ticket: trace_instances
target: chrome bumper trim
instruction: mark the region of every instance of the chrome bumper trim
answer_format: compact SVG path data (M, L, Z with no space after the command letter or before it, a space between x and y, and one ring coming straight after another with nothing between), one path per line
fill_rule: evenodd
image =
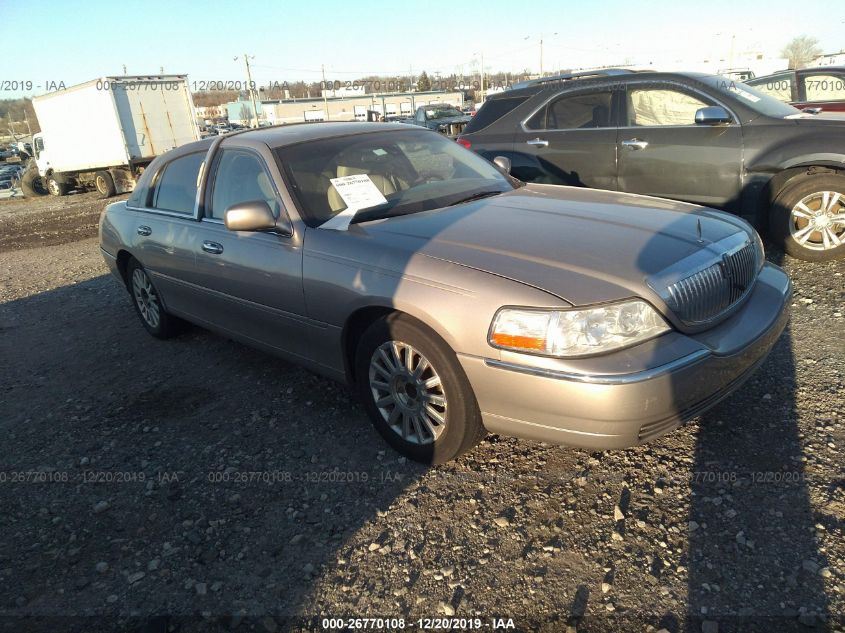
M613 375L597 375L583 374L533 367L500 361L493 359L484 359L485 364L490 367L549 378L584 383L608 385L625 385L650 380L679 369L684 368L701 361L712 354L706 350L699 350L690 354L660 366L646 370L627 374Z

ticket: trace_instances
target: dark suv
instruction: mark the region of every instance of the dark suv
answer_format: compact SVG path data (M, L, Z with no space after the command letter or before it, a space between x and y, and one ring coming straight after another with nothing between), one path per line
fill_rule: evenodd
M658 196L726 210L745 217L793 256L816 261L835 259L845 255L845 116L807 114L730 78L697 73L666 73L607 70L597 73L570 74L524 82L488 98L457 142L491 160L500 155L510 159L512 174L523 181L589 187Z

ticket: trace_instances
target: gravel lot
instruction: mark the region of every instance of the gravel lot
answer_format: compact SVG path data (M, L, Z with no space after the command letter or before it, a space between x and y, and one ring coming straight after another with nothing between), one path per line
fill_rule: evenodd
M84 194L60 198L0 201L0 433L0 630L277 631L320 626L293 617L404 617L408 630L417 630L416 618L477 617L488 631L496 618L512 618L517 630L582 631L736 631L845 630L845 300L845 261L820 265L784 260L795 284L792 324L767 362L740 392L695 422L643 448L597 453L491 436L464 459L431 469L401 459L383 444L345 387L197 328L170 342L155 341L140 327L125 291L108 275L98 252L95 227L103 202Z

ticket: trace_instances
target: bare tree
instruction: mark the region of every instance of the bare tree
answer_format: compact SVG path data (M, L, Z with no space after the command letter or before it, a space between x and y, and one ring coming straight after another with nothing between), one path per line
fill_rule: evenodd
M789 68L792 69L802 68L822 53L822 49L818 45L818 40L811 36L804 35L793 38L781 51L781 55L789 60Z

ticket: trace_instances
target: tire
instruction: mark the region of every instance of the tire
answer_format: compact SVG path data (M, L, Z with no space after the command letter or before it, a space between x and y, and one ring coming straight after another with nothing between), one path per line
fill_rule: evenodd
M20 187L25 197L39 197L49 194L41 178L38 173L37 169L29 168L22 175L20 181Z
M96 171L94 178L95 188L100 199L105 199L114 196L116 192L114 181L111 175L108 171Z
M180 319L169 314L164 309L159 294L145 270L137 260L131 259L127 264L126 282L136 313L145 329L153 336L160 339L167 339L176 335L181 331L183 323Z
M63 196L68 194L69 188L67 184L57 181L53 176L49 176L46 183L47 189L50 194L54 196Z
M355 361L355 388L378 432L399 453L416 461L427 464L440 464L454 459L477 445L486 434L472 388L455 354L439 336L423 324L406 315L394 313L377 321L366 330L358 343ZM408 368L424 367L417 379Z
M798 177L789 183L777 196L770 212L769 231L771 238L791 256L808 261L827 261L842 258L845 254L845 176L836 174L818 174ZM827 208L822 207L827 202Z

